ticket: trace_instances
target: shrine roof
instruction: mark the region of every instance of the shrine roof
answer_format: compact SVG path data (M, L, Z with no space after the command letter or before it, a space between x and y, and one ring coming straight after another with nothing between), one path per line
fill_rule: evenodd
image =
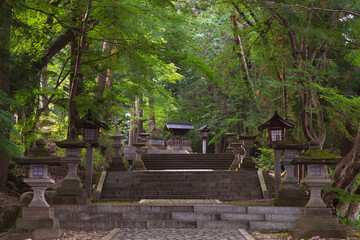
M174 130L185 130L189 131L190 130L194 130L194 125L193 127L192 123L176 122L166 122L164 129L165 131Z

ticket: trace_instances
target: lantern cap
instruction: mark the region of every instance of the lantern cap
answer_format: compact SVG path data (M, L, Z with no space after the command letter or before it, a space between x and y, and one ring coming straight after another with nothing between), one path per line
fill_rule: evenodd
M209 126L206 124L204 125L203 125L198 129L195 131L201 131L199 132L205 131L209 132L211 130L207 128Z
M277 127L290 128L294 128L295 125L294 124L290 122L285 119L284 119L279 115L277 111L275 111L275 114L268 120L264 123L258 126L258 130L261 131L274 125Z
M133 143L133 146L137 147L141 147L145 146L145 143L141 142L135 142L137 143Z
M88 108L88 113L82 118L79 121L79 125L81 128L88 127L98 128L102 128L105 130L110 130L110 129L107 124L104 123L98 120L95 116L93 112L89 109Z
M342 159L340 156L328 153L327 151L321 150L308 150L307 152L300 157L296 158L291 162L294 164L322 164L331 165L336 164Z
M17 164L24 165L37 164L58 165L62 165L60 161L61 158L57 156L51 155L45 147L46 142L42 139L40 139L36 141L36 145L30 152L27 156L23 156L15 157L13 159Z
M251 134L245 133L247 134L242 134L238 136L238 139L241 140L254 140L256 139L258 135Z
M120 139L118 138L122 139L125 139L126 137L122 132L121 134L120 127L118 124L116 127L116 130L114 134L111 134L107 136L111 139Z
M86 148L90 147L90 143L89 145L87 142L79 140L77 135L77 131L76 128L71 128L69 131L69 135L67 139L65 140L59 141L55 141L55 143L58 147L63 148Z

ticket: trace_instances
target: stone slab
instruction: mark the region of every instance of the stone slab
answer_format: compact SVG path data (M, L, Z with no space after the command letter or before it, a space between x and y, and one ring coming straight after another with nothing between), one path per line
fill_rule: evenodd
M250 227L249 229L253 231L275 232L278 231L285 231L287 230L295 227L295 223L293 222L274 222L256 221L251 221L250 223Z
M246 213L247 211L247 207L245 206L224 205L195 205L194 208L194 212L202 212L221 213Z
M151 220L147 221L147 228L197 228L197 222L195 221L162 221L154 220Z
M198 221L197 224L197 228L202 229L206 228L207 229L236 229L240 228L245 229L249 229L249 222L247 221Z
M169 204L173 205L186 204L192 204L190 205L197 204L221 204L221 201L216 199L143 199L139 201L139 204Z
M226 220L235 221L239 220L246 221L264 221L265 219L265 218L264 214L255 214L237 213L222 213L221 216L221 220Z
M301 216L297 215L281 214L280 214L265 214L265 221L273 222L294 222Z
M297 207L279 207L261 206L248 206L247 209L248 213L263 213L284 214L295 214L300 216L301 210L301 208Z
M171 219L174 220L186 220L190 221L191 220L206 220L211 221L209 220L218 221L221 219L220 214L206 213L200 213L182 212L172 212L171 215Z
M61 236L63 232L63 230L59 229L35 229L33 233L32 232L33 239L59 239Z

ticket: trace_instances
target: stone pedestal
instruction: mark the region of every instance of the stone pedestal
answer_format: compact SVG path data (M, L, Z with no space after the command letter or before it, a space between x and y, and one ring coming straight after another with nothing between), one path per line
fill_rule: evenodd
M127 170L125 166L124 161L123 153L121 150L123 146L123 139L127 138L125 136L125 135L120 132L120 127L118 126L116 127L116 131L114 134L110 135L109 134L109 138L113 140L113 144L112 146L114 150L114 154L112 158L112 161L109 168L110 171L125 171Z
M301 190L296 178L294 174L295 165L292 165L291 162L293 159L285 156L282 160L282 165L283 163L286 173L285 178L280 185L279 189L276 194L276 197L274 201L274 205L277 206L305 206L308 200L305 197L305 193Z
M142 143L135 143L133 144L136 148L136 159L132 166L132 170L146 170L146 168L141 158L141 155L143 151L143 147L146 145Z
M243 148L245 149L245 154L241 159L240 168L243 169L256 169L256 165L251 156L250 155L250 149L254 146L251 144L243 144Z
M231 165L229 169L229 170L233 170L236 171L239 167L240 169L240 160L242 152L244 152L245 151L242 146L242 144L238 142L234 142L233 144L232 142L234 156L234 160Z
M57 190L57 194L53 199L53 204L89 204L90 200L87 196L85 189L83 189L83 185L78 177L76 172L77 166L82 160L80 157L66 157L61 160L67 164L68 168L68 172L61 185Z

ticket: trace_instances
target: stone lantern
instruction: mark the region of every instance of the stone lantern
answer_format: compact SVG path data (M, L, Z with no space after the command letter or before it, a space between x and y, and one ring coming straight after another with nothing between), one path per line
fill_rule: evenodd
M301 144L296 142L292 139L288 139L287 141L275 144L273 149L284 151L283 158L281 159L281 163L284 167L286 173L285 178L280 185L279 189L276 193L276 197L274 201L274 206L304 206L306 203L305 195L303 191L301 191L297 179L294 174L295 165L292 162L297 155L299 151L303 150L308 146L305 144Z
M89 109L87 114L82 118L79 121L79 125L83 130L83 140L90 144L90 147L87 148L86 158L85 181L85 189L88 197L90 197L91 193L92 183L92 179L93 157L93 147L98 147L98 139L100 127L106 130L110 129L106 124L98 120L90 109Z
M44 196L45 190L56 182L50 178L49 171L49 166L60 165L60 157L51 155L45 148L45 140L37 140L35 148L31 150L30 154L25 157L17 157L13 160L19 165L30 165L29 176L23 180L27 184L33 189L34 195L32 200L29 205L23 208L22 213L22 217L17 219L16 224L16 228L19 229L36 230L33 232L35 239L37 235L45 234L50 237L55 238L60 237L61 233L59 229L59 220L54 217L54 210L46 201Z
M240 134L239 139L245 152L241 159L240 168L253 169L257 168L255 163L250 155L250 151L254 146L254 142L257 136L258 135L254 135L246 134L245 135L241 135Z
M126 139L126 136L120 132L120 127L118 126L116 126L116 131L114 134L108 135L111 140L112 138L113 142L112 146L114 150L114 155L112 158L112 162L110 166L110 169L113 170L126 171L126 170L123 159L123 152L122 154L121 149L123 146L123 139Z
M210 131L207 127L208 125L207 124L202 126L197 130L195 130L200 132L200 137L202 140L202 153L205 154L206 154L206 144L207 146L206 142L209 137L209 133Z
M332 208L327 208L322 198L321 194L323 187L329 184L331 180L329 177L326 166L337 164L341 159L339 156L333 155L321 150L312 148L300 157L293 160L293 164L304 164L307 168L306 176L300 181L304 184L309 187L310 193L310 199L301 213L301 218L296 220L296 228L292 231L291 235L296 238L301 238L317 236L324 238L330 237L335 238L346 238L346 231L339 228L338 219L332 216Z
M80 179L78 178L76 170L77 170L77 165L83 160L80 156L80 149L89 147L91 145L83 141L79 141L77 135L77 131L75 128L71 128L70 130L68 139L61 141L55 141L56 145L61 148L66 148L66 156L62 158L62 162L66 163L68 167L68 172L61 185L57 190L57 194L54 198L54 204L87 204L90 200L87 196Z
M136 148L136 159L132 166L132 169L130 170L146 170L146 168L141 158L141 155L145 146L145 144L141 142L138 142L133 144Z
M150 134L148 133L142 132L144 133L139 133L139 137L140 141L146 144L147 140L147 139Z
M225 138L228 144L227 148L226 149L226 153L233 153L233 149L232 144L233 143L235 139L235 135L237 134L233 133L225 133Z
M258 126L258 131L263 131L264 129L268 129L268 143L271 148L275 143L284 141L286 140L285 138L287 129L294 128L294 124L286 120L281 117L280 116L276 110L275 114L268 120L264 123ZM281 166L280 164L281 150L274 149L274 159L275 181L275 190L278 191L280 186L281 180Z

